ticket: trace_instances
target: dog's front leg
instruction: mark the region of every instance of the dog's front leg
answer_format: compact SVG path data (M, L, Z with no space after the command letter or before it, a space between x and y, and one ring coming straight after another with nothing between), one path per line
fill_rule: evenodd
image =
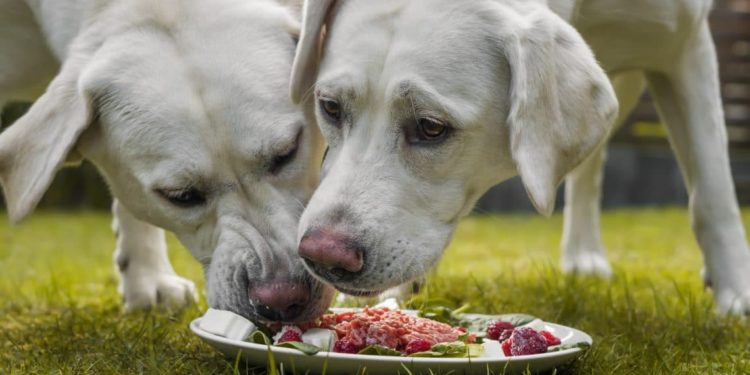
M115 268L120 277L119 289L124 299L124 306L126 311L131 311L135 309L146 309L155 306L164 306L170 308L179 308L197 300L196 288L192 281L179 277L175 272L168 258L165 237L163 230L137 219L118 201L114 200L112 210L114 215L113 228L117 237L117 245L114 255Z
M647 75L650 88L669 131L670 139L685 180L689 194L689 203L693 229L704 256L706 277L714 291L716 301L720 312L736 314L750 314L750 256L744 228L737 203L728 155L727 138L722 109L716 53L707 23L705 23L690 43L686 43L678 62L663 72L652 72Z
M612 272L606 257L600 234L600 208L602 177L606 150L606 143L565 178L565 200L563 237L561 245L561 264L563 272L597 276L608 278ZM619 74L611 78L620 106L620 111L616 124L618 128L626 119L638 102L641 95L645 88L645 80L641 72L634 71Z

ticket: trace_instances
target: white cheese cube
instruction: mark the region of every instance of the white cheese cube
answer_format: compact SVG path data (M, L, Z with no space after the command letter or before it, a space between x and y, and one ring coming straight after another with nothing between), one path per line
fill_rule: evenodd
M334 343L337 339L335 331L326 329L312 328L303 333L302 337L302 341L305 343L317 346L318 347L325 351L331 351Z
M506 357L502 349L500 342L495 340L484 340L482 345L484 349L483 353L482 353L481 357L502 358Z
M235 340L243 340L249 336L256 328L255 324L241 316L229 311L213 309L209 309L202 318L200 324L200 328L205 331L216 335Z

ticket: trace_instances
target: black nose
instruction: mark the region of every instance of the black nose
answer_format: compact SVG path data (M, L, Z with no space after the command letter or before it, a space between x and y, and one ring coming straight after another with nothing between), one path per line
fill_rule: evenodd
M250 288L249 292L249 296L255 307L257 314L271 321L292 321L301 315L308 304L310 296L310 287L307 283L285 282L280 283L272 283L255 285Z

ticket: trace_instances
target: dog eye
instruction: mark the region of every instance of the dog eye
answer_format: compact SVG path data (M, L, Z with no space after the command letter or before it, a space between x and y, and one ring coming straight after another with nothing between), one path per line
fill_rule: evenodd
M284 152L276 156L271 160L269 168L269 173L276 175L286 166L292 162L295 158L302 135L302 131L300 130L295 139L293 144Z
M445 123L431 118L420 118L417 122L417 127L416 136L419 141L428 142L432 142L440 140L448 134L449 128Z
M203 205L206 201L206 194L195 188L187 188L183 189L176 189L172 190L168 189L157 189L156 192L163 198L175 206L182 208L188 208Z
M278 174L281 170L293 160L296 154L298 148L296 144L290 151L283 154L277 156L272 160L270 168L269 167L269 172L274 175Z
M341 108L339 103L333 100L327 99L320 99L319 104L321 109L326 115L329 119L335 122L340 121L341 117Z

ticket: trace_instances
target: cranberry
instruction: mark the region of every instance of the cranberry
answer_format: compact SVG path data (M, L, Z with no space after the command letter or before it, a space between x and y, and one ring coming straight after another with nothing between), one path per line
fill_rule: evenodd
M364 348L361 345L354 342L351 340L343 339L335 342L333 349L334 352L340 353L355 354Z
M512 341L509 339L502 342L501 347L506 357L507 356L512 356L511 351L511 347Z
M510 338L512 334L515 330L515 328L513 329L509 329L503 330L498 339L498 341L502 342L506 341Z
M549 331L543 330L544 331L540 331L540 333L546 340L548 345L550 346L559 345L561 344L561 340Z
M422 339L416 339L409 342L406 347L405 351L407 355L419 352L429 351L432 346L430 342L426 340Z
M511 343L511 352L512 356L538 354L547 352L548 345L545 337L533 329L526 327L515 329L510 339Z
M488 325L486 332L486 337L490 339L495 340L504 341L499 339L504 331L511 330L515 328L511 323L499 320L493 322Z
M300 332L297 331L292 329L288 329L290 330L285 331L278 340L278 343L287 342L301 342L302 338Z

